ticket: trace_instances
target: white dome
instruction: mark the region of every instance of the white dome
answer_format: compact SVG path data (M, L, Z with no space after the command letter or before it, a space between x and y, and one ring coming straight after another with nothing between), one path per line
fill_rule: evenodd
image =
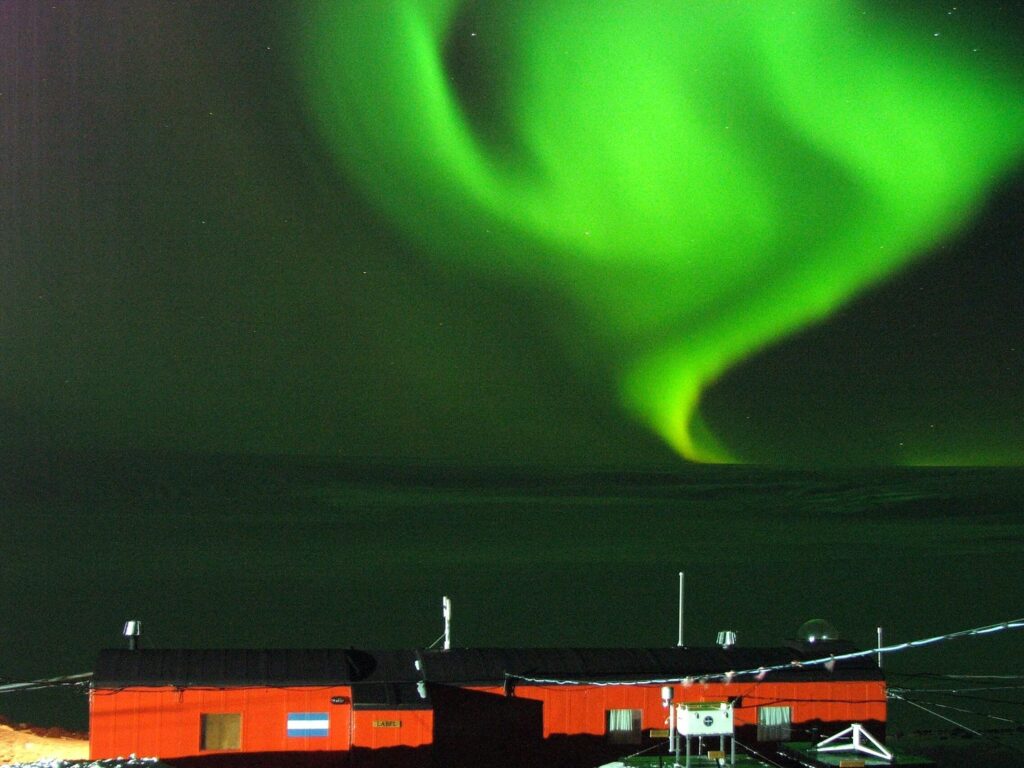
M803 623L797 631L797 639L804 642L813 643L821 641L834 640L839 639L839 634L835 627L828 621L824 619L812 619Z

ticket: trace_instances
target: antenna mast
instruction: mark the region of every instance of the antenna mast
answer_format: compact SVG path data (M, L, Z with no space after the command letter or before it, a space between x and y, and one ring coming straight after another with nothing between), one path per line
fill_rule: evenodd
M679 574L678 616L678 636L677 647L684 647L684 572L680 571Z
M449 650L451 646L451 626L452 606L451 601L447 596L443 596L442 601L442 607L444 622L444 635L443 650Z

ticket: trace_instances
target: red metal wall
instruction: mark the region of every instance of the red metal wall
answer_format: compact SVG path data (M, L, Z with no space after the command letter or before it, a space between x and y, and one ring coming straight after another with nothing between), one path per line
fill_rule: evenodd
M736 727L757 726L759 706L790 706L793 726L817 720L845 724L871 721L886 722L885 685L883 681L783 683L746 681L742 683L673 685L675 702L723 701L739 697L741 701L734 714ZM567 734L604 735L606 728L607 709L641 709L643 730L667 728L667 711L661 704L661 686L536 686L523 684L515 687L515 696L543 701L544 737ZM501 694L501 688L481 688L486 691Z
M391 747L414 747L432 744L434 716L433 710L355 710L352 714L352 742L354 746L377 749Z
M241 752L320 751L345 751L354 746L374 749L430 745L433 739L434 715L432 710L352 711L350 688L339 686L326 688L267 688L213 689L135 688L92 691L90 707L90 759L135 755L171 758L215 753L200 751L200 715L204 713L242 713ZM674 696L676 702L720 701L740 697L734 720L738 727L757 725L759 706L791 706L793 726L816 720L844 725L853 722L886 722L885 684L881 681L780 683L747 681L742 683L675 685ZM665 729L667 714L661 703L661 686L537 686L517 685L514 695L543 703L543 736L584 734L604 736L608 709L642 709L642 729ZM286 723L288 712L328 712L330 724L328 737L287 737ZM502 696L501 687L474 689ZM345 697L345 704L330 704L331 697Z
M352 710L350 687L322 687L216 689L132 688L118 690L93 690L90 699L90 759L96 759L130 755L170 758L219 753L200 750L200 715L206 713L242 713L241 752L314 751L347 751L352 745L374 748L390 746L417 746L430 743L433 723L432 711L373 712ZM328 712L330 725L328 737L288 737L286 726L289 712ZM345 697L345 704L331 704L331 697Z

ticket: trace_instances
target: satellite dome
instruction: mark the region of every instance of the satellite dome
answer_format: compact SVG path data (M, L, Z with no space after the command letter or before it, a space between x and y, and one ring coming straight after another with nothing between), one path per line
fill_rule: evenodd
M797 632L797 639L803 642L812 643L839 639L839 634L835 627L828 621L823 619L811 619L802 624Z

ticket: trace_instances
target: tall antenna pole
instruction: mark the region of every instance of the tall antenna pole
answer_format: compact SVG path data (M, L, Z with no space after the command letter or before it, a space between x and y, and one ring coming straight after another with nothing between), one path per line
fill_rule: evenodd
M677 647L684 647L684 572L680 571L679 574L678 616L678 636Z
M451 646L451 626L452 606L451 601L446 595L442 599L442 606L444 622L444 637L443 650L449 650Z

